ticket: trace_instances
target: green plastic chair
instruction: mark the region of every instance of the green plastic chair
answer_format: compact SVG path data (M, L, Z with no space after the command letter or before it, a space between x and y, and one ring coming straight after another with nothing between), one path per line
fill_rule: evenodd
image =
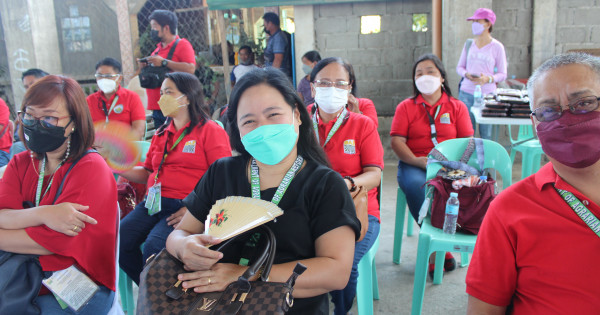
M358 265L358 271L359 275L357 281L357 307L359 315L373 314L373 300L379 300L378 280L376 271L375 258L379 245L379 234L369 251L363 256Z
M406 216L406 225L407 227L406 232L407 236L413 236L413 231L414 223L412 217L408 211L406 211L407 207L406 197L401 188L399 186L397 190L396 212L394 233L393 256L393 262L396 264L400 264L401 260L401 250L403 237L404 227L404 219Z
M462 266L466 265L464 260L468 259L468 254L473 252L477 236L458 232L454 235L445 234L442 230L432 226L429 217L424 219L420 230L414 283L411 315L421 314L427 274L428 270L428 259L432 253L436 252L434 279L433 284L441 284L442 280L445 252L461 252ZM493 141L483 139L485 156L484 168L496 169L502 178L503 190L511 185L512 164L509 155L501 145ZM468 138L446 140L435 147L450 160L459 160L463 153L469 140ZM441 167L438 162L427 166L427 180L435 177ZM479 169L475 153L467 164Z
M516 152L521 152L522 156L522 166L521 179L523 179L538 171L541 164L541 155L544 154L539 140L534 137L532 125L520 125L516 141L513 139L510 126L508 126L509 136L511 143L511 150L510 155L511 163L514 163Z

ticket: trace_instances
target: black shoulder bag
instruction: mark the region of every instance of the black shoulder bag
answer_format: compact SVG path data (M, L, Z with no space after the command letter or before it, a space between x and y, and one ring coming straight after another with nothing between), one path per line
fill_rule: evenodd
M0 314L20 314L25 315L36 314L40 314L40 309L34 302L37 297L41 287L44 275L37 255L25 254L17 254L0 250ZM67 176L81 158L91 152L98 152L95 150L88 150L78 159L72 163L62 180L53 201L53 205L60 195ZM30 202L24 202L24 207L30 207L34 205Z
M166 66L160 66L156 67L151 64L149 64L141 69L139 76L140 83L141 87L148 89L152 89L159 88L164 80L167 73L170 72L169 68ZM177 45L180 39L178 37L175 42L169 51L166 59L171 61ZM158 55L158 51L154 54L154 55Z

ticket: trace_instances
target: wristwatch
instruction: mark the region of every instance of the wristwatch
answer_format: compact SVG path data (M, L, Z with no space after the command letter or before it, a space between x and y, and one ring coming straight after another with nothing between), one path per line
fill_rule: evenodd
M168 65L168 60L167 59L163 59L161 65L165 67Z

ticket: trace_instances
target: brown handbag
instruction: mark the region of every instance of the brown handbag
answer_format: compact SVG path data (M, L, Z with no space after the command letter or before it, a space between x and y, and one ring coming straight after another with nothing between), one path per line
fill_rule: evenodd
M237 281L232 283L222 292L197 293L192 290L183 289L177 278L178 274L189 272L183 269L183 263L171 255L164 249L157 255L149 260L141 274L138 301L137 314L187 314L193 315L216 314L285 314L293 304L293 288L297 277L305 271L306 267L298 262L289 279L285 283L269 282L268 277L274 260L276 244L274 235L270 229L263 225L229 240L219 247L217 251L222 251L237 239L247 239L249 235L255 235L259 230L264 245L256 258L241 277ZM263 270L258 281L249 281L259 270Z
M363 239L367 232L369 223L368 218L368 192L364 186L357 186L357 188L354 192L350 192L353 199L356 211L356 214L361 224L360 238L356 241L359 242Z

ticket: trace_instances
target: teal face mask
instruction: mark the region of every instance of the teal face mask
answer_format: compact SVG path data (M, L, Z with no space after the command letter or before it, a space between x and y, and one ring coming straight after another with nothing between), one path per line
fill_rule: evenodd
M249 154L262 163L269 165L275 165L282 161L292 150L296 144L298 136L295 130L294 123L290 124L278 124L264 125L257 128L245 135L241 140L244 147Z

